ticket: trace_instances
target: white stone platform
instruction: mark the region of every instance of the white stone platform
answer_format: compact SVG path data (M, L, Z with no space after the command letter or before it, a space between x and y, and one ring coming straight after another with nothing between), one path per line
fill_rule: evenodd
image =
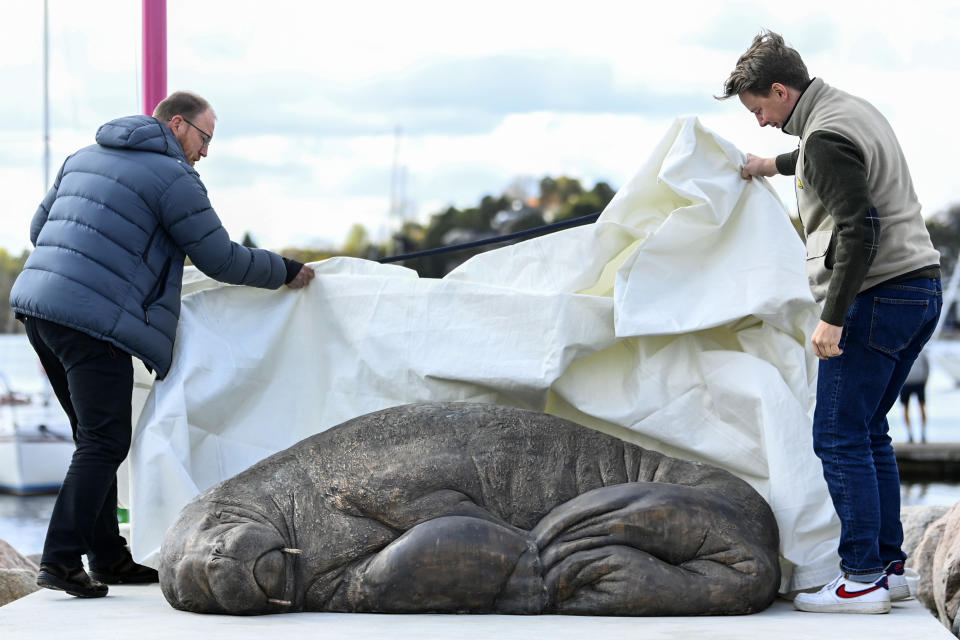
M305 613L244 617L192 614L174 610L165 602L158 585L141 586L111 586L109 597L87 601L44 589L0 608L0 637L4 640L66 640L105 639L142 640L156 638L178 640L201 639L330 638L410 640L417 639L487 638L496 640L583 639L592 640L706 638L716 640L772 639L776 640L841 638L845 640L875 640L879 638L922 638L926 640L950 640L955 637L915 600L897 603L888 615L854 615L797 613L789 601L778 600L768 610L751 616L626 618L608 617L542 616L397 615Z

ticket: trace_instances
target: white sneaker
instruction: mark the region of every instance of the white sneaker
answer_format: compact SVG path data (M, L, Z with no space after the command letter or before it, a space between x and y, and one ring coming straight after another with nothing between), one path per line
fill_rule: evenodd
M888 613L891 609L891 600L886 575L881 576L876 582L868 583L853 581L841 574L816 593L799 593L794 600L795 608L802 611L822 613Z
M888 581L889 592L891 601L901 601L910 599L912 596L910 592L908 583L905 574L904 563L902 562L891 562L886 569L886 574Z

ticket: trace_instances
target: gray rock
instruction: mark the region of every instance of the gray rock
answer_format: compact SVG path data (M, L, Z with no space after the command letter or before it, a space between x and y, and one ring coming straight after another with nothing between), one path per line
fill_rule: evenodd
M18 552L8 543L0 538L0 569L18 569L31 570L36 574L39 570L39 566L35 563Z
M37 572L27 569L18 569L0 568L0 607L40 589L36 584Z
M913 565L919 576L916 597L921 603L933 612L937 613L937 607L934 596L933 584L935 564L935 555L940 542L943 537L946 524L946 513L942 517L927 527L921 540L913 556Z
M557 417L519 409L478 404L446 403L401 406L360 417L308 438L206 491L184 508L164 540L159 568L162 592L173 607L194 612L256 614L292 611L390 612L549 613L605 615L710 615L751 613L768 607L779 585L778 529L769 505L746 483L720 468L661 455Z
M913 556L927 528L946 513L950 508L949 506L935 505L919 505L915 506L904 506L901 510L901 520L903 527L904 541L901 548L907 556L906 566L915 569Z
M957 503L943 518L944 530L936 549L933 562L932 583L934 600L938 615L945 626L952 628L960 602L960 503Z

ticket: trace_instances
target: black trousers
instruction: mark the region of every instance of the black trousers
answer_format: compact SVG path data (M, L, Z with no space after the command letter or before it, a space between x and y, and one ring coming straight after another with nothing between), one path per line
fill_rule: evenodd
M118 534L116 470L128 453L131 437L131 403L133 384L132 357L111 344L70 328L28 316L24 321L27 335L38 356L58 399L71 423L76 449L56 501L47 533L41 560L73 567L81 565L81 555L86 554L91 568L105 567L123 558L127 553L124 539Z

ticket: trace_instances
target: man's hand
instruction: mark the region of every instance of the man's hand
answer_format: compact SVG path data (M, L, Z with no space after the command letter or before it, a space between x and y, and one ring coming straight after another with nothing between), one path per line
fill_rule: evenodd
M296 276L286 286L292 289L296 289L304 287L315 277L314 271L308 266L304 265Z
M741 177L748 180L755 176L769 177L777 175L776 162L775 158L763 158L747 153L747 159L740 172Z
M814 354L819 358L824 360L843 354L842 350L838 347L842 333L842 327L829 324L821 320L818 324L811 338Z

